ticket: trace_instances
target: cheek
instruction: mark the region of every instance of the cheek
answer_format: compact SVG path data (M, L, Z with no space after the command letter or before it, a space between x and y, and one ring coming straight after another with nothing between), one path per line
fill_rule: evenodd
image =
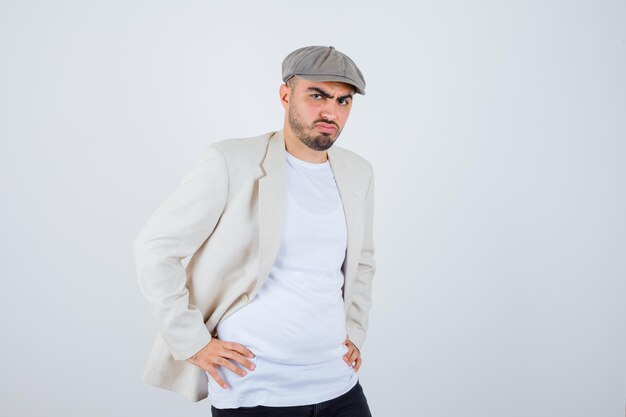
M315 107L315 106L308 105L303 105L298 107L298 112L302 117L309 118L313 116L318 111Z
M342 126L344 125L347 120L350 113L350 109L348 109L344 111L339 113L339 117L341 121Z

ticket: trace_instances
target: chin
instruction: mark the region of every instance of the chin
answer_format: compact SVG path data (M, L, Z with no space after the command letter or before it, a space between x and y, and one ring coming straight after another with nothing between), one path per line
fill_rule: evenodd
M336 139L332 139L325 137L321 137L323 138L317 137L313 143L314 145L313 149L319 150L323 151L329 149L334 144L335 140Z

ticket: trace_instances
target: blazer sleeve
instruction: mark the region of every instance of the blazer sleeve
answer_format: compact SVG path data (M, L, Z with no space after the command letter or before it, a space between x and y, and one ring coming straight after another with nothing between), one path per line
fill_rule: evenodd
M221 151L213 144L206 151L201 161L182 180L178 188L160 205L141 230L134 243L135 260L140 289L143 296L147 299L158 322L160 332L176 360L184 360L194 355L210 342L211 335L204 322L203 315L195 305L189 303L189 295L185 268L182 263L183 259L193 254L211 235L226 204L228 189L228 171L225 159Z
M365 339L369 321L369 313L372 303L372 280L375 272L376 266L374 259L373 226L374 212L374 176L372 168L370 164L370 182L365 196L364 207L363 243L358 262L355 280L353 284L353 291L351 305L347 313L347 331L349 340L355 344L357 348L361 349Z

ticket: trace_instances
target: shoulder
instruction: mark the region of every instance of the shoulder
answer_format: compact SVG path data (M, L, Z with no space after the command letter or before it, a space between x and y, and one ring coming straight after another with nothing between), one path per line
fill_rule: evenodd
M206 162L218 160L227 166L237 166L235 167L259 165L266 153L269 140L275 132L270 132L265 134L253 137L224 139L213 143L207 146L202 153L202 162Z
M355 152L339 146L334 145L330 150L332 159L340 160L344 165L349 166L351 170L360 175L368 178L373 175L373 168L370 162Z
M238 179L245 179L259 176L261 172L261 166L267 152L269 140L276 132L270 132L265 134L253 137L239 138L231 138L218 141L207 146L202 153L200 165L215 172L216 171L228 176L230 181L235 181Z
M270 138L275 132L271 132L257 136L242 138L232 138L226 139L216 142L209 146L222 152L225 157L245 155L248 155L256 153L263 153L266 151L268 142Z

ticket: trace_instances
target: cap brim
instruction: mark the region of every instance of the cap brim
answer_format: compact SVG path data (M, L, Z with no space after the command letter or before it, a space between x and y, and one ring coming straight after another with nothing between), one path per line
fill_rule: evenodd
M322 75L316 74L314 75L298 74L293 75L310 81L327 82L325 81L334 82L342 82L353 86L358 94L365 95L365 91L358 86L357 86L355 82L349 78L338 75Z

